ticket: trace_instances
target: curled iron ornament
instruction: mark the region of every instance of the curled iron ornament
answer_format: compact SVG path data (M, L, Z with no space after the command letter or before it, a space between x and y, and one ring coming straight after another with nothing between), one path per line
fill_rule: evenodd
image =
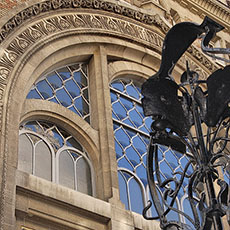
M226 215L230 218L230 195L228 183L220 178L219 167L230 173L230 157L226 153L230 147L228 146L230 125L230 65L218 70L213 73L205 80L199 80L199 75L194 71L190 70L188 62L186 71L182 74L180 84L176 83L172 76L172 70L179 59L192 43L199 37L203 36L202 45L202 49L206 54L210 55L218 53L230 53L230 49L214 48L209 48L209 43L216 33L225 28L206 16L201 25L188 22L180 23L171 28L165 38L162 51L162 59L160 68L158 72L147 80L142 86L142 105L145 116L152 116L154 121L151 126L150 141L148 150L147 165L147 174L151 197L157 213L156 217L149 217L147 214L152 205L151 200L143 211L143 216L148 220L160 219L160 225L163 230L210 230L213 226L215 230L223 230L221 218ZM160 175L160 167L158 157L158 145L168 146L173 150L186 155L189 159L182 172L174 172L171 177L163 180ZM188 186L187 193L191 214L186 213L174 205L185 179L188 179ZM177 213L181 220L168 220L167 215L171 212ZM217 193L214 185L215 181L219 188L219 192ZM162 189L162 196L159 195L158 188ZM193 173L189 172L189 167L193 167ZM205 192L200 189L201 187Z

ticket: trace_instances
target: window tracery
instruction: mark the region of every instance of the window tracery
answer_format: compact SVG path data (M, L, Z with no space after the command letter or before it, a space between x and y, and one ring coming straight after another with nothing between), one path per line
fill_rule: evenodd
M89 195L93 195L92 179L92 166L88 154L80 143L70 134L58 126L49 122L39 121L36 120L27 122L21 125L20 129L19 146L18 169L29 173L50 181L52 181L75 190L82 192Z
M147 183L146 165L147 149L149 141L149 137L150 127L152 120L150 117L145 117L141 105L141 97L140 89L136 83L132 80L122 79L113 81L110 85L110 88L114 133L116 157L117 159L120 196L121 201L125 204L126 209L137 212L141 214L150 197L149 189ZM180 177L184 167L185 167L189 160L187 156L175 151L168 147L162 145L158 147L158 156L160 171L160 176L164 182L164 180L173 176ZM182 187L179 193L179 199L176 200L175 205L181 209L189 209L187 202L187 198L188 178L186 178ZM172 221L176 219L183 222L185 221L183 217L176 213L171 211L170 214ZM155 209L153 206L148 216L156 216L157 214ZM158 192L163 196L163 189L158 185ZM189 166L189 173L192 173L193 168ZM193 210L187 210L187 213L191 213ZM171 183L170 186L176 186Z
M61 105L69 109L81 117L89 123L90 123L90 107L88 87L88 82L87 65L83 63L68 65L57 69L45 75L40 77L35 83L28 94L26 99L38 99L51 101Z

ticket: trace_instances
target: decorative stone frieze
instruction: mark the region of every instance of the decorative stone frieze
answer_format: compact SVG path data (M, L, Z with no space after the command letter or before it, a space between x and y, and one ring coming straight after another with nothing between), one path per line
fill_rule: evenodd
M74 8L72 9L78 8L95 9L105 11L129 17L136 20L149 25L155 25L161 28L163 32L167 32L169 28L167 24L161 19L159 15L149 15L121 5L110 2L99 0L46 0L48 1L41 2L23 10L17 14L12 18L1 28L0 33L0 43L16 28L24 22L30 19L43 13L60 10Z
M220 22L226 26L226 30L229 30L230 20L230 11L227 5L225 5L219 1L213 0L183 0L185 1L178 0L174 0L183 6L187 6L185 7L191 9L191 8L196 9L197 13L199 10L199 15L204 15L202 16L208 15L212 17L214 17L220 21L218 22Z
M216 69L217 71L217 66L215 65L202 53L194 46L190 46L187 51L189 53L197 60L206 68L211 72L215 71Z
M156 33L143 27L137 25L123 20L111 17L99 15L85 14L70 14L59 16L52 17L38 22L34 24L27 28L21 33L9 44L0 60L0 81L1 85L5 85L8 77L15 64L20 56L30 47L35 43L44 38L53 34L68 31L79 29L80 30L85 29L85 33L93 33L97 32L103 34L109 34L118 36L138 42L144 43L148 47L156 48L160 51L162 46L163 38Z
M78 13L80 14L63 14L65 15L51 17L40 21L27 28L16 37L12 41L5 50L4 54L0 59L0 89L2 91L7 82L8 77L18 59L27 49L40 40L53 34L68 31L77 30L81 31L84 30L84 33L93 33L97 32L100 34L108 34L118 36L124 39L131 39L142 44L143 44L151 49L156 49L160 52L161 50L163 39L160 35L153 31L145 28L133 23L113 17L95 14ZM216 69L215 65L198 50L192 45L188 50L189 53L210 71L212 71Z

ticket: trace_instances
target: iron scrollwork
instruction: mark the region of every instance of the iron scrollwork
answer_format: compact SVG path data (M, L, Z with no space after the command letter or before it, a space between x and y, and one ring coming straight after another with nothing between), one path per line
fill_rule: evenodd
M157 217L148 217L148 211L152 204L151 200L143 212L145 219L160 219L161 228L165 230L193 229L200 230L209 230L213 226L215 230L223 230L221 217L227 215L229 219L230 212L229 185L221 176L220 168L230 173L230 158L228 154L229 149L230 111L230 66L217 70L208 77L207 80L200 80L197 72L190 70L188 62L186 71L182 74L179 85L176 83L172 76L173 69L178 60L189 47L198 37L203 38L201 47L204 53L216 57L215 55L219 53L230 54L230 49L212 48L208 47L210 42L217 32L225 28L208 17L206 17L201 25L188 22L179 23L170 29L165 38L162 53L162 59L159 71L142 85L142 104L145 116L152 116L153 120L151 127L150 142L148 151L147 168L148 181L150 189L150 193L157 213ZM189 159L182 172L175 172L173 176L166 179L162 179L159 168L158 149L160 145L167 146L173 150L186 155ZM187 192L191 213L189 214L178 208L176 208L174 204L185 178L188 179L188 188ZM168 220L167 215L173 211L187 221ZM162 198L159 195L158 187L162 192ZM187 171L189 167L193 168L192 172ZM179 178L176 174L180 174Z

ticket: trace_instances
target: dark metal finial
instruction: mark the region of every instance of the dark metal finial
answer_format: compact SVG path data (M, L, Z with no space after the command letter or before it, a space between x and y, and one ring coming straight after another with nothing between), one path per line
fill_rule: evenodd
M206 81L200 80L198 73L189 69L189 65L187 62L187 68L181 77L181 82L177 85L172 76L172 70L179 59L188 48L198 37L203 36L202 49L206 54L211 55L219 53L230 53L230 49L209 48L209 43L214 36L220 31L225 28L211 19L206 17L200 25L188 22L179 23L170 29L165 38L162 51L162 58L159 71L148 79L142 86L142 104L145 116L152 116L153 120L148 153L148 162L147 167L148 181L153 202L158 215L157 217L147 217L146 213L151 206L151 203L144 209L143 214L147 219L153 219L160 218L161 228L165 230L180 230L185 229L210 230L213 225L215 230L219 230L223 229L221 221L222 217L230 213L230 199L229 186L224 180L219 178L218 166L224 169L230 166L230 160L229 156L225 154L225 149L228 148L230 123L230 65L218 70L211 74ZM158 147L162 145L168 146L173 150L185 155L190 159L179 176L173 175L166 179L162 178L160 172L160 165L158 159ZM189 178L187 193L191 211L190 215L179 209L175 208L175 202L185 180L185 178ZM171 212L177 212L182 221L177 221L167 220L167 215ZM213 184L216 180L220 188L217 195ZM160 198L158 189L164 192ZM187 170L192 167L193 171L192 173Z

